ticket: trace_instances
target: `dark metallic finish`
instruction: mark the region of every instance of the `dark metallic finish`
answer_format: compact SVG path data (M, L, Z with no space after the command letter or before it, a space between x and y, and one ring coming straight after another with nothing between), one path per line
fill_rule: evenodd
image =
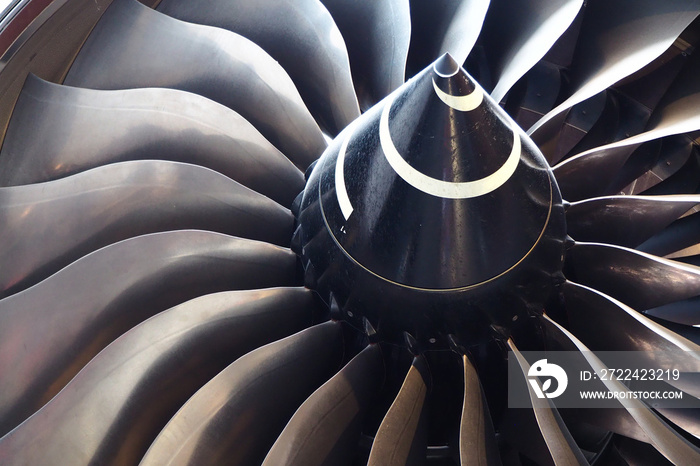
M461 416L459 446L461 466L501 466L501 460L498 451L496 438L487 402L476 369L467 356L463 354L462 359L464 370L464 398Z
M140 465L202 465L225 464L233 466L244 466L261 463L273 443L300 404L316 389L333 375L340 365L343 352L343 341L340 323L328 322L305 330L279 341L269 344L246 355L227 367L192 396L168 423L155 440L142 460Z
M134 464L139 461L164 424L193 393L230 362L259 346L302 329L311 322L313 303L311 292L303 289L272 289L268 290L220 293L201 297L166 311L132 329L102 351L53 399L19 427L0 439L0 463L5 464ZM277 391L282 400L285 393ZM323 342L331 344L328 337Z
M164 87L194 92L230 107L252 123L264 136L298 166L304 168L319 156L326 145L320 130L305 106L291 80L281 66L258 46L244 37L221 29L186 23L154 11L133 0L115 0L105 13L80 51L65 80L66 85L99 89L120 89L146 87Z
M253 41L278 61L294 82L308 108L322 127L334 136L360 114L352 80L348 55L341 33L330 14L318 0L218 0L210 1L174 0L162 0L156 10L169 16L188 22L214 26L235 32Z
M41 280L77 259L106 245L137 235L176 229L201 229L288 245L293 226L293 217L289 211L273 201L214 171L198 166L166 161L133 161L109 165L50 182L16 187L0 188L0 235L5 245L0 252L0 262L13 265L0 270L0 295L9 295Z
M367 466L415 466L424 464L427 450L427 434L426 430L427 414L427 407L426 400L428 393L430 381L429 369L425 360L421 357L416 357L413 362L395 399L382 421L373 442Z
M660 231L700 202L700 195L639 196L631 195L594 198L571 203L566 210L567 233L576 241L607 243L627 247L636 247Z
M230 109L198 95L170 89L140 89L116 91L89 90L56 85L30 74L14 110L0 153L0 186L11 186L49 181L109 163L139 159L161 159L197 164L215 170L288 207L304 185L303 174L271 144L247 121Z
M651 320L640 313L609 296L588 287L568 281L562 285L563 295L571 333L576 335L583 343L593 351L637 351L637 359L643 368L676 368L683 372L700 372L700 346ZM671 385L696 397L700 397L700 387L694 385L692 380L688 381L682 378L678 381L672 381Z
M511 352L508 357L515 357L522 371L522 381L527 388L532 406L532 411L549 453L552 463L556 466L577 466L588 465L588 462L579 448L554 405L549 399L542 399L538 398L526 380L530 366L527 361L518 350L513 340L509 339L507 343Z
M273 445L263 463L264 466L336 466L349 465L352 460L360 435L362 421L369 404L381 385L384 373L381 351L378 345L370 345L354 358L332 378L311 395L296 412Z
M662 256L670 255L692 247L700 243L700 213L694 213L694 214L686 216L675 221L666 228L637 247L641 251ZM685 254L674 254L674 256L681 256Z
M651 308L644 311L646 315L657 317L668 321L689 326L700 326L700 296L695 296L691 298Z
M688 298L700 294L700 267L661 258L630 249L604 244L576 242L567 252L565 274L572 281L594 288L623 302L637 311L641 311Z
M644 152L642 157L637 157L635 153L628 161L617 176L616 182L612 186L616 191L626 195L647 194L652 194L651 190L661 183L680 173L690 157L693 149L693 144L684 134L653 141L642 146L639 150ZM667 194L681 194L688 191L680 189L669 189ZM657 194L666 194L661 191ZM634 176L632 180L629 175ZM623 186L626 181L628 185ZM658 149L658 153L653 153ZM688 172L693 171L689 168Z
M337 138L316 165L308 181L300 212L302 254L307 273L313 276L324 299L333 291L341 308L367 317L379 332L394 332L390 338L401 342L404 329L421 340L445 335L457 329L479 333L494 322L505 327L522 307L521 298L535 309L551 289L552 276L560 270L563 252L564 214L556 184L545 160L517 126L449 56L445 55L351 125ZM522 289L531 296L512 298L512 289Z
M481 30L491 0L410 0L411 22L411 40L408 57L407 70L407 76L411 77L430 64L435 58L445 53L451 54L459 64L463 64L475 44Z
M363 110L370 108L403 83L411 32L411 24L409 6L409 0L392 0L359 2L355 0L321 0L332 16L340 31L347 46L353 80L360 105Z
M670 461L677 465L686 464L697 464L700 460L700 449L677 432L642 401L635 398L620 398L619 402L634 419L648 437L651 444ZM558 340L569 340L569 344L573 344L576 350L580 351L590 366L591 370L598 373L607 368L593 352L570 332L545 315L544 319L549 332L555 332ZM612 391L623 392L628 389L623 383L613 378L602 381L606 388ZM675 418L680 419L679 415L673 414Z
M268 244L202 231L177 231L141 236L106 247L75 262L46 280L29 289L0 301L0 389L0 436L17 425L52 398L90 359L121 334L153 315L179 303L203 294L235 289L246 289L297 285L296 258L290 251Z
M613 84L634 73L662 54L700 13L700 0L675 0L660 2L656 0L607 0L587 3L577 43L586 45L577 47L571 65L570 96L536 123L528 132L540 146L547 144L551 138L557 138L562 116L573 106L597 94Z
M481 36L483 40L496 85L490 95L496 102L500 102L515 83L540 60L569 27L583 5L583 0L492 0Z

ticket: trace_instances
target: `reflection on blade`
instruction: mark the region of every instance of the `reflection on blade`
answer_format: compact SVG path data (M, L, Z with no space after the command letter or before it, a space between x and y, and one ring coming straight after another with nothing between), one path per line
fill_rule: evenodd
M462 359L464 370L464 398L460 426L460 439L459 443L460 459L460 466L497 466L502 463L498 452L495 434L485 397L475 368L467 356L463 354Z
M568 278L584 285L594 288L623 302L634 309L641 311L691 297L700 294L700 267L661 258L630 249L604 244L576 242L567 252L565 273Z
M249 121L272 143L300 167L305 168L322 153L326 146L322 133L306 108L297 90L282 67L258 46L242 36L216 28L186 23L154 11L133 0L114 0L81 49L65 80L66 85L99 89L120 89L146 87L164 87L194 92L230 107Z
M347 46L354 85L363 111L378 102L404 82L404 75L411 33L411 24L409 6L409 0L394 0L358 2L354 0L321 0L332 16L340 31Z
M235 32L253 41L278 61L294 82L306 104L321 126L333 135L337 134L360 114L351 76L348 55L341 33L328 12L318 0L216 0L205 2L194 2L190 0L164 0L157 6L158 11L183 21L219 27Z
M553 130L568 109L642 68L660 55L673 44L676 39L700 12L700 0L673 0L661 2L654 0L611 0L599 2L588 2L577 43L586 45L577 48L572 61L571 88L575 90L566 100L543 117L528 131L539 145L545 142L540 135L545 136Z
M52 84L30 74L14 109L12 118L0 152L0 185L9 186L49 181L110 163L139 159L161 159L197 164L213 169L288 207L304 185L302 173L298 170L248 122L232 110L198 95L175 90L153 88L116 91L87 90Z
M566 209L567 233L577 241L608 243L628 247L635 247L663 229L700 202L700 195L636 196L612 196L589 199L572 203Z
M313 298L307 289L287 289L219 293L198 298L164 312L134 328L115 341L97 356L51 401L19 427L0 440L0 461L5 464L136 464L162 427L184 402L203 384L233 360L261 345L299 330L310 323L313 311Z
M487 52L496 84L491 95L496 102L500 102L513 85L547 53L553 45L572 23L583 4L583 0L516 0L498 1L494 0L489 10L482 35L487 41Z
M535 417L541 434L546 444L551 459L555 465L587 465L588 463L570 433L550 399L541 399L536 396L530 384L526 383L532 405L532 411ZM512 353L511 357L515 357L522 371L523 379L527 377L530 366L527 361L518 350L511 338L506 342Z
M591 288L568 281L562 285L563 295L571 332L576 335L593 351L638 351L639 360L649 368L676 368L683 372L700 372L700 346L649 319L640 313L613 298ZM671 381L672 385L696 397L700 397L700 386L695 386L692 381L687 381L682 378L678 381ZM672 353L673 359L668 359Z
M258 349L244 356L226 368L203 387L178 411L155 440L140 464L145 465L180 464L200 465L209 464L245 465L260 464L270 447L300 404L335 372L340 364L343 351L343 340L339 323L327 322Z
M446 53L450 54L459 65L463 64L475 44L480 32L491 0L410 0L411 22L411 39L407 67L407 77L412 76L427 66L438 57Z
M101 247L136 235L176 229L203 229L285 245L289 243L293 225L293 215L278 204L216 172L198 166L166 161L134 161L109 165L50 182L16 187L0 188L0 233L5 245L0 254L0 262L13 265L0 270L0 288L6 296L37 282L77 259Z
M0 301L0 389L0 436L13 428L50 399L99 351L128 329L157 313L199 295L226 290L297 285L296 256L288 250L263 243L203 231L177 231L142 236L109 246L85 257L31 288Z
M630 397L620 397L619 402L636 421L651 441L652 445L669 460L678 465L683 464L698 464L700 460L700 450L685 439L658 416L643 401ZM581 353L589 364L592 370L598 373L607 368L586 345L579 340L571 333L545 315L544 319L548 324L550 330L558 331L563 337L569 339ZM628 390L621 382L613 378L605 378L600 381L611 391L624 392Z
M367 466L410 466L424 464L427 448L426 425L426 407L425 402L428 391L429 378L428 367L425 361L422 357L415 358L393 403L384 417L373 442Z
M384 370L380 347L376 345L370 345L348 363L344 368L309 397L296 412L272 447L262 465L269 466L285 465L290 466L346 465L351 463L361 432L361 424L369 403L374 396L382 382Z

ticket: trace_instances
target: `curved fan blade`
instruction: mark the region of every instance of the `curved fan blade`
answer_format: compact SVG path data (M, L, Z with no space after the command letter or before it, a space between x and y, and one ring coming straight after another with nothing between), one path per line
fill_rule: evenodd
M700 296L696 296L692 298L651 308L644 311L645 315L657 317L668 321L690 326L700 326Z
M197 164L213 169L288 207L304 185L303 175L247 121L228 108L195 94L165 89L140 89L117 91L88 90L56 85L29 75L15 107L0 153L0 185L9 186L49 181L110 163L139 159L161 159Z
M230 365L197 392L177 413L158 436L142 460L141 465L184 464L218 464L241 465L260 464L268 450L298 406L317 388L331 376L340 364L343 351L343 340L339 323L327 322L253 351Z
M393 403L382 421L374 440L367 465L372 466L405 466L423 464L426 454L427 447L426 428L426 398L430 379L426 362L422 357L415 358Z
M279 62L294 82L307 106L320 124L333 135L337 134L360 114L353 86L348 55L341 33L328 12L319 0L219 0L202 3L188 0L162 0L157 7L158 11L180 20L219 27L238 33L256 43Z
M326 145L320 130L306 108L291 80L281 66L258 46L242 36L220 29L186 23L154 11L133 0L114 0L80 51L65 80L66 85L99 89L120 89L142 87L164 87L194 92L226 105L239 113L248 120L271 142L298 166L305 168L322 153Z
M700 346L662 326L622 303L596 290L568 281L562 285L563 295L571 332L594 351L637 351L638 359L650 368L673 367L683 372L700 372ZM696 397L700 396L700 387L681 378L679 381L671 381L672 385ZM674 360L667 360L672 353Z
M53 399L19 427L0 439L0 460L5 464L133 464L139 460L162 427L188 397L231 361L260 345L297 331L311 322L313 303L311 292L303 289L275 289L271 290L221 293L197 298L160 314L129 331L102 351ZM321 341L329 344L331 340L327 337Z
M464 370L464 398L460 426L460 466L500 466L501 460L498 452L494 429L486 400L475 368L467 356L463 354L462 359Z
M370 345L354 358L337 374L312 394L299 408L273 445L263 463L267 466L275 466L283 464L289 466L343 465L351 462L360 435L362 419L370 401L382 382L384 370L380 347L376 345Z
M245 289L297 285L296 258L290 251L270 245L209 232L191 231L177 231L138 237L109 246L83 258L29 289L0 301L0 389L0 435L14 427L49 400L94 356L114 339L138 323L167 308L202 294L234 289Z
M634 419L644 431L654 446L667 458L675 464L697 464L700 460L700 450L685 439L656 415L651 409L640 400L630 397L620 397L618 401ZM556 331L560 334L559 338L565 338L575 345L589 364L592 370L598 373L607 368L596 355L571 333L545 315L544 319L548 324L549 331ZM628 388L619 381L613 378L601 378L601 382L611 391L618 392L627 392Z
M685 264L653 256L630 249L605 244L585 243L575 243L567 252L565 273L567 278L605 293L640 311L692 297L700 294L700 267Z
M354 84L362 109L367 109L382 99L403 83L411 33L411 26L409 6L409 0L392 0L359 2L352 0L321 0L332 16L340 31L347 46Z
M656 235L652 237L637 247L641 251L661 256L675 257L696 254L695 245L700 243L700 214L695 213L679 219L674 222L665 229Z
M524 384L527 388L532 406L532 411L541 435L546 445L550 459L555 465L588 465L588 462L574 440L558 412L550 400L545 398L541 399L536 396L533 390L527 382L527 375L530 368L529 364L516 347L512 339L508 339L507 343L510 350L521 368Z
M534 1L516 0L493 0L487 16L482 35L487 43L486 47L494 78L495 86L491 95L496 102L500 102L515 83L541 59L572 23L583 4L583 0L538 0Z
M635 247L662 230L675 220L695 206L700 203L700 195L638 196L612 196L589 199L572 203L566 209L567 233L577 241L607 243L627 247Z
M411 77L431 63L436 58L448 52L458 64L464 63L477 40L491 0L410 0L411 22L411 38L407 66L407 76Z
M537 122L528 132L541 147L555 135L568 109L637 71L662 54L700 13L700 2L680 0L661 2L654 0L611 0L599 2L589 2L584 13L583 21L577 42L586 46L577 47L572 62L571 95Z
M0 253L0 261L13 266L5 267L0 274L0 287L7 295L33 284L55 272L72 261L99 248L132 236L166 230L192 228L210 230L287 245L292 232L293 217L289 211L269 199L250 190L214 171L193 165L161 161L135 161L104 166L65 178L45 183L16 187L0 188L0 233L6 246Z

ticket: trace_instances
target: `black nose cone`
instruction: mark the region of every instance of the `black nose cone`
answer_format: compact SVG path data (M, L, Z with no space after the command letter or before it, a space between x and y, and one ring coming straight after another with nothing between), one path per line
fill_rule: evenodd
M324 229L333 241L324 247L335 248L343 258L330 259L337 263L347 261L357 272L339 272L355 282L330 289L346 301L350 294L360 295L362 290L340 291L375 283L369 293L394 293L403 288L409 293L455 293L457 302L477 295L465 291L504 277L529 257L556 221L556 235L563 240L564 229L560 195L547 163L537 148L517 125L449 55L444 55L357 120L338 136L319 161L309 181L302 205L301 222L305 257L319 276L331 272L314 251L312 241ZM557 251L551 260L559 265L561 253ZM372 276L375 280L358 280L358 274ZM316 221L310 220L312 210L321 216ZM362 299L363 305L371 305L367 297Z

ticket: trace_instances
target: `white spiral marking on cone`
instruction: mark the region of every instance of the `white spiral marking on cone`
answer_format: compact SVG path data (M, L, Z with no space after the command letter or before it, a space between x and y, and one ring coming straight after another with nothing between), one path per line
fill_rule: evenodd
M348 144L353 131L351 125L347 130L347 134L342 143L337 157L335 171L335 182L337 199L342 213L346 221L348 219L354 210L348 195L344 175L344 166L345 156Z
M389 96L381 115L379 129L381 147L388 162L397 174L405 181L416 189L436 197L452 199L464 199L482 196L491 192L503 185L515 172L520 161L521 149L521 141L514 122L511 126L514 139L511 151L505 163L493 173L481 179L465 182L450 182L441 180L428 176L412 167L399 153L392 141L389 126L389 113L396 96Z
M465 112L468 111L472 111L479 107L483 101L484 95L482 89L478 86L476 86L474 91L468 94L457 96L449 94L440 89L433 77L432 83L437 96L448 106L456 110Z

